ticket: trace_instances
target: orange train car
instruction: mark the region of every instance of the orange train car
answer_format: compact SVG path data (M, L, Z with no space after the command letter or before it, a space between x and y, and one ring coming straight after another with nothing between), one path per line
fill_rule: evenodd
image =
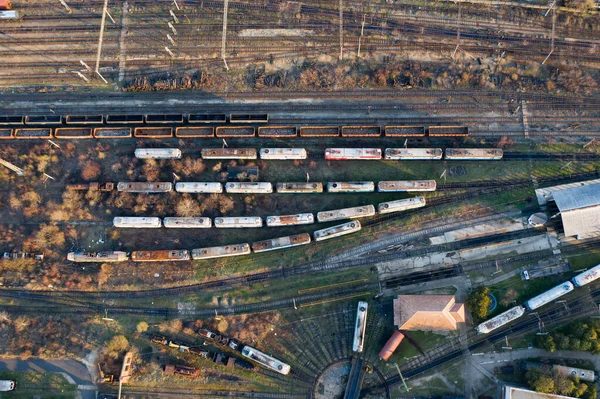
M429 137L465 137L469 136L469 130L467 126L429 126Z

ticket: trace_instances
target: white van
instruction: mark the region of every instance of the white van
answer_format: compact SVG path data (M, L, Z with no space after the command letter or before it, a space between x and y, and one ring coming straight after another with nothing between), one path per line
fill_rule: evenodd
M0 392L3 392L15 390L16 384L16 382L15 381L7 380L0 380Z

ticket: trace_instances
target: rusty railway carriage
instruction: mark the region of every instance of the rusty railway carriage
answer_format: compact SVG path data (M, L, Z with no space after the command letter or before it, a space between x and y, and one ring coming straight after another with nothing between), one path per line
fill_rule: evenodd
M255 228L262 227L263 223L262 218L257 216L251 217L219 217L215 218L214 223L215 227L220 228Z
M169 127L139 127L134 129L134 137L139 138L169 138L173 137L173 128Z
M74 262L87 263L97 263L118 262L122 262L128 260L127 253L119 251L108 251L104 252L69 252L67 256L67 260Z
M240 114L230 113L230 122L233 123L268 123L269 119L268 114Z
M0 139L12 139L14 138L14 134L13 129L8 129L0 128Z
M121 192L142 193L159 193L168 192L172 191L173 185L169 182L118 182L117 186L117 190Z
M124 128L94 128L94 137L100 139L109 139L128 138L132 138L132 129L123 127Z
M134 152L135 157L139 159L181 159L182 153L180 149L174 148L137 148Z
M52 128L23 128L19 129L15 129L14 134L14 139L52 139Z
M20 125L24 124L24 117L22 116L0 116L0 125Z
M320 222L328 222L347 219L352 219L356 218L374 216L376 213L374 205L366 205L362 206L326 211L322 211L317 213L317 220Z
M178 124L183 123L184 119L183 115L179 114L146 114L145 117L145 123L170 124Z
M386 126L385 129L385 133L384 133L386 137L424 137L426 132L424 126Z
M207 217L165 217L163 220L164 228L208 228L212 227L212 220Z
M220 123L226 123L227 119L226 114L188 114L188 123L193 124L199 124Z
M262 126L258 128L258 136L268 138L284 138L297 137L297 128L294 126Z
M469 136L469 130L467 126L429 126L429 137L465 137Z
M110 114L106 116L105 120L107 124L144 124L144 115L129 115L131 114L123 115L112 115Z
M131 260L135 262L142 262L165 261L187 261L191 259L190 254L188 250L149 250L147 251L133 251L131 254Z
M325 160L380 160L382 156L382 151L378 148L327 148L325 151Z
M174 135L178 138L210 138L214 137L214 128L209 126L203 126L189 127L177 127Z
M175 189L177 192L188 193L223 193L223 185L218 182L180 182L175 184Z
M227 159L225 160L234 159L257 159L257 153L256 149L252 148L205 148L201 150L201 155L203 159Z
M374 182L370 181L353 181L349 182L327 182L327 191L334 193L341 193L364 192L372 192L375 190L375 186Z
M102 115L67 115L65 119L65 124L102 124L104 119Z
M250 126L220 126L216 128L216 137L221 138L246 138L255 137L255 131L254 127Z
M271 182L229 182L225 184L225 191L228 193L248 193L265 194L273 192L273 188Z
M157 217L113 217L113 223L114 227L121 228L159 228L162 226L161 219Z
M300 137L337 137L340 135L338 126L304 126L300 128Z
M59 115L43 115L29 116L29 115L25 117L25 125L62 125L62 117Z
M381 137L381 128L378 126L343 126L341 130L341 137Z
M380 181L378 184L378 192L424 192L435 191L437 186L435 180L407 180L405 181Z
M93 128L56 128L54 132L54 137L58 139L88 139L93 137Z
M334 226L324 229L315 231L314 234L315 241L321 241L336 237L353 233L361 230L361 225L359 221L356 220L342 224Z
M387 160L438 160L442 159L443 154L443 150L440 148L386 148L384 152L384 158Z
M314 224L314 215L311 213L301 213L301 214L270 216L266 216L266 223L268 227L275 227L284 226L297 225Z
M199 260L215 258L235 256L246 255L251 253L250 245L247 242L242 244L227 245L225 246L211 247L195 249L192 250L192 258L195 260Z
M264 148L259 151L260 159L275 160L302 160L307 158L307 151L303 148Z
M311 236L307 233L303 233L303 234L281 237L273 239L265 240L252 243L252 250L256 253L288 248L303 245L309 244L311 241Z
M397 200L393 201L385 202L378 204L378 212L381 214L390 213L408 210L423 207L426 205L426 201L424 197L419 197Z
M288 183L276 183L276 192L281 193L323 193L323 184L320 182L307 183L295 182Z
M446 149L445 158L449 160L499 160L503 158L503 150L495 148L449 148Z

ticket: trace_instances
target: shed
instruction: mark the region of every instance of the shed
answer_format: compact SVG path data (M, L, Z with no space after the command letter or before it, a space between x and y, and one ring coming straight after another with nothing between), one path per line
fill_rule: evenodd
M396 330L389 339L379 353L379 358L385 361L388 361L390 357L397 348L404 338L404 334L403 334L398 330Z
M587 238L600 235L600 184L592 184L558 191L553 193L554 200L561 214L564 229L564 233L566 237L574 236L579 239L583 238Z

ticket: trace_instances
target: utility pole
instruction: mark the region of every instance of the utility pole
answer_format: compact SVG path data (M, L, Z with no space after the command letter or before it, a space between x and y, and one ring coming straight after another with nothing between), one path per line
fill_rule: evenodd
M166 46L165 47L165 51L173 58L175 58L175 56L173 52Z
M86 82L89 83L89 79L84 76L81 72L77 71L75 71L76 74Z
M229 70L229 68L226 61L226 42L227 28L227 24L228 4L229 0L224 0L223 24L222 41L221 52L221 56L223 60L226 70Z
M169 10L170 14L173 18L175 23L177 23L178 25L179 21L178 19L172 10Z
M444 182L446 182L446 173L447 171L446 168L440 177L441 178L439 179L444 178Z
M340 51L339 60L343 60L343 0L339 0L339 26L340 46Z
M545 63L552 54L554 52L555 32L555 28L556 16L554 8L554 3L551 8L552 12L552 20L551 41L551 48L550 52L547 56L542 63L543 66Z
M393 363L400 377L405 389L407 392L411 390L410 389L407 385L405 380L397 363Z
M92 72L92 69L82 60L80 60L81 65L82 65L90 72Z
M508 336L505 336L505 346L504 346L501 348L507 350L511 350L513 349L512 346L511 347L508 340Z
M459 49L460 42L461 28L461 1L457 1L458 6L458 10L457 29L457 38L456 47L452 55L452 58L454 58L458 49Z
M594 143L596 139L597 138L593 138L593 139L583 146L583 148L585 148Z
M176 44L174 40L170 35L171 34L167 34L166 36L169 41L170 41L173 46L177 45Z
M2 165L16 173L17 175L22 176L24 175L24 170L9 162L4 160L5 159L0 158L0 165Z
M358 46L357 57L360 58L361 42L364 32L364 30L366 14L363 14L363 18L361 26L361 34L359 38Z
M63 0L59 0L62 5L66 8L67 12L71 13L72 11L65 1Z
M95 73L99 75L106 84L107 82L102 76L99 71L101 54L103 41L104 29L106 20L106 16L108 9L108 0L104 0L101 23L99 39L98 45L97 56L96 62Z
M173 0L174 3L178 11L180 11L180 8L177 2L177 0Z

